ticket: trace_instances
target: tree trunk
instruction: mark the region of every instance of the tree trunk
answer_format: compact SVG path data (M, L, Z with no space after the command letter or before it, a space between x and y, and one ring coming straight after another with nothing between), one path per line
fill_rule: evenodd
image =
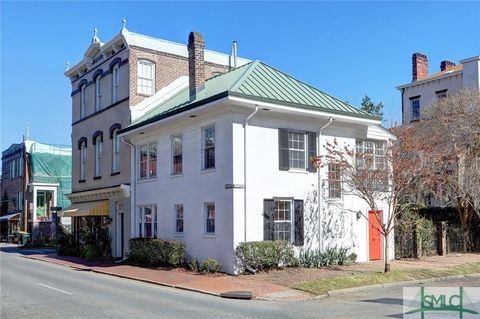
M384 259L385 263L384 270L385 273L390 272L389 252L390 249L389 236L387 233L384 237L384 249L385 247Z

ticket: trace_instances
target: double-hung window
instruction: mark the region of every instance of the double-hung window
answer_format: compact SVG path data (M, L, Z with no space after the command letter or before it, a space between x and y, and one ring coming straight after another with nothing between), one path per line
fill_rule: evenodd
M380 141L356 140L356 165L357 169L383 169L385 165L385 142Z
M336 163L330 163L328 166L328 185L329 197L332 198L341 198L342 189L341 174L341 168L340 164Z
M112 133L112 173L119 172L120 170L120 138L118 135L118 129L114 129Z
M136 236L143 238L157 238L157 209L156 205L149 205L145 206L138 207L136 218L137 222Z
M102 108L102 101L101 96L102 98L101 89L101 75L98 75L95 79L95 110L98 111Z
M215 204L213 203L205 203L205 216L206 220L205 227L205 232L208 234L214 234L215 232L215 216L216 218L215 209Z
M203 128L203 141L202 145L203 149L203 168L204 170L211 169L215 168L215 126L211 126Z
M415 99L410 100L411 112L411 121L414 121L420 119L420 100L419 98L415 98Z
M139 175L141 179L147 178L151 178L156 177L157 173L157 144L155 142L148 144L140 146L139 157L140 157L139 170L140 170Z
M298 131L283 129L279 129L279 169L284 171L293 170L300 170L312 172L316 172L316 169L313 165L312 161L317 155L317 134L313 132Z
M118 101L119 97L120 74L119 70L119 63L115 64L112 70L112 103L114 103Z
M181 174L183 171L183 140L181 135L177 135L172 137L172 174L174 175Z
M85 117L86 113L86 86L84 83L80 88L80 119L82 119Z
M273 240L285 240L291 243L292 239L293 224L292 219L293 215L292 210L293 206L291 200L274 200L273 223Z
M305 169L306 160L305 137L305 133L288 131L288 143L289 161L289 165L291 169Z
M102 160L103 144L102 137L98 135L95 139L95 177L100 177L102 174Z
M85 141L83 141L80 146L80 180L84 180L86 179L86 175L87 157L87 146Z
M175 205L174 210L175 208L175 232L178 233L183 233L184 231L184 209L182 204L177 204L179 205Z
M154 95L155 73L155 64L149 61L145 60L139 60L137 66L138 77L137 80L137 90L138 94L147 95Z

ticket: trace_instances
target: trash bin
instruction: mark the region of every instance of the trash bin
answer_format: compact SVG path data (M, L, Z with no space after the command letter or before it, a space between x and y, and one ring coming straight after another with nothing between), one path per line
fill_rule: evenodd
M29 243L30 239L30 233L23 233L22 235L21 242L23 246L27 245Z

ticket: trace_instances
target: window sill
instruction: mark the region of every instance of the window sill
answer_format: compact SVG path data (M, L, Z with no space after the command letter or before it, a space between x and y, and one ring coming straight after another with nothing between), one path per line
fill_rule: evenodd
M77 182L80 183L84 183L87 181L85 179L81 179Z
M311 173L309 171L302 169L292 169L288 170L288 173L294 173L307 174Z
M95 176L94 175L93 180L97 180L102 179L102 176Z
M216 168L210 168L208 169L202 169L200 173L203 174L212 173L216 171Z
M111 176L115 176L120 174L120 171L115 171L117 172L113 172L109 175Z
M142 178L137 180L137 183L140 184L154 182L158 179L156 177L154 178Z
M175 233L174 232L173 237L178 238L183 238L184 236L184 234L182 233Z
M202 238L207 239L214 239L216 238L216 234L212 233L206 233L202 235Z
M183 177L183 173L179 173L175 174L171 174L170 178L171 177L172 178L176 178Z

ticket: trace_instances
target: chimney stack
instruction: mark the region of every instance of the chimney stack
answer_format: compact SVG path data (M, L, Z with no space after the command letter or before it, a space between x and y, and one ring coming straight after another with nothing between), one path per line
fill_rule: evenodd
M445 61L441 61L440 67L441 71L444 71L451 68L455 66L455 63L450 61L444 60Z
M230 69L238 67L237 66L237 41L233 41L232 44L230 59L229 63Z
M428 78L428 61L427 56L421 53L414 53L412 56L412 81L414 81L423 80Z
M204 40L202 33L198 32L190 32L188 40L188 51L189 73L189 84L190 100L195 100L197 93L201 91L204 87L205 83L205 74L204 53L204 49L205 45Z

